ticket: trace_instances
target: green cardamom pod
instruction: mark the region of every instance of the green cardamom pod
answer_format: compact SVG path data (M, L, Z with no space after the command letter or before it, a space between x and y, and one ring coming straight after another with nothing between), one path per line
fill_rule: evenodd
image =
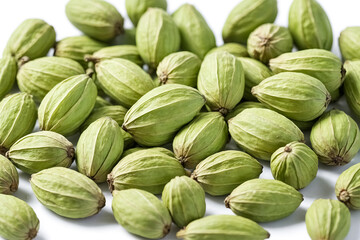
M182 176L173 178L170 182L165 185L162 195L162 199L165 205L169 210L173 220L178 227L180 228L184 227L194 220L201 218L204 216L206 208L205 197L205 192L198 183L187 176Z
M149 149L138 150L123 157L108 176L109 187L111 191L128 189L133 188L141 189L156 194L160 194L165 186L173 177L185 175L185 170L174 156L170 156L157 148Z
M223 149L228 141L229 140L228 133L228 128L224 118L219 112L208 112L204 113L201 113L194 118L190 123L182 128L176 135L173 141L173 150L176 157L182 164L185 168L194 169L198 163L207 157Z
M168 210L158 198L152 194L142 190L134 189L129 189L127 190L117 191L113 192L112 208L116 221L125 228L129 232L142 237L150 239L158 239L162 238L168 234L171 228L172 220Z
M84 175L68 168L58 167L54 167L52 168L43 170L38 173L32 175L30 180L31 186L36 197L45 207L59 215L64 217L77 219L78 218L85 218L97 214L105 205L105 198L100 189L93 181Z
M270 109L267 106L262 103L258 102L246 101L244 102L242 102L235 107L230 113L226 115L226 121L227 121L232 118L233 118L243 111L244 110L250 108L259 108Z
M183 4L171 15L176 24L180 32L181 40L181 49L192 52L199 56L202 60L207 52L216 46L216 42L215 37L211 29L204 18L201 14L193 5L189 4Z
M262 171L263 167L257 160L244 152L232 150L228 150L226 151L218 152L208 157L197 165L191 176L194 179L200 184L207 193L214 196L218 196L228 194L241 184L251 179L258 178Z
M358 60L353 61L347 60L349 61L345 61L344 66L346 72L344 84L344 91L348 105L358 118L359 116L360 118L360 61Z
M236 57L247 57L249 56L248 53L246 46L243 45L238 43L225 43L224 45L216 47L210 50L207 54L207 55L211 54L215 52L221 51L225 51L235 56Z
M348 27L344 30L341 33L339 39L339 46L341 51L342 57L346 60L354 60L359 59L360 61L360 42L359 44L360 38L360 27L358 26L356 27Z
M40 129L42 130L53 131L65 135L73 135L83 123L92 111L95 104L97 93L96 86L91 78L85 74L81 74L66 79L58 84L50 90L41 103L39 107L38 114Z
M5 55L4 57L0 59L0 100L6 95L8 94L13 87L14 84L16 79L17 68L17 64L15 58L9 55Z
M15 165L17 167L23 171L30 174L38 172L42 170L54 167L70 167L73 161L75 154L75 150L73 144L60 134L49 131L41 131L39 132L29 134L23 137L13 144L6 155Z
M149 149L155 150L171 157L175 157L174 153L170 150L162 147L144 148L146 147L133 147L135 148L131 148L123 152L125 153L122 154L122 158L123 158L128 155L135 152L142 150Z
M349 208L358 210L359 208L360 210L360 197L358 193L359 193L360 189L360 163L359 163L352 166L346 170L339 176L335 186L335 193L339 201L340 201L347 205Z
M5 239L18 240L30 240L35 238L38 232L40 224L37 216L33 209L24 201L17 198L13 196L8 195L0 194L0 203L1 201L0 210L0 236Z
M142 15L146 12L148 8L160 8L166 11L167 9L167 1L165 0L125 0L125 5L127 13L131 21L135 27L136 27Z
M303 200L303 196L294 188L278 180L262 179L254 179L246 182L235 188L229 196L225 200L225 205L229 208L236 214L250 219L257 222L269 222L284 218L292 214L299 206Z
M223 27L222 35L224 42L236 42L246 44L248 38L251 32L261 25L265 23L272 23L275 21L277 14L277 0L244 0L234 7L234 8L230 13Z
M0 194L11 194L17 191L19 183L19 176L17 171L15 167L8 159L1 155L0 156Z
M98 108L104 107L107 106L112 106L112 104L110 102L99 96L97 96L96 98L95 107L94 105L94 110Z
M34 98L35 101L40 102L45 96L55 85L68 78L75 75L84 74L84 70L80 64L75 61L71 59L60 57L43 57L31 61L21 66L18 72L17 77L17 82L20 90L27 93L31 94Z

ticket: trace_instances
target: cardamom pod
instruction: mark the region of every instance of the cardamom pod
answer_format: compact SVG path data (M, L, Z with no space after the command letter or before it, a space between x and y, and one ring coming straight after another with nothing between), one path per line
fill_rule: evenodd
M360 118L360 98L359 100L360 92L360 62L359 60L351 61L349 60L344 62L344 67L346 70L346 72L344 84L344 91L348 105L358 118L359 116Z
M360 37L360 26L355 26L357 27L348 27L340 33L339 41L339 45L342 56L345 60L354 60L359 59L360 61L360 43L359 45Z
M95 107L94 105L94 110L98 108L100 108L106 106L112 106L112 104L110 102L99 96L97 96L96 98Z
M359 163L352 166L346 170L339 176L335 186L335 193L339 201L340 201L347 205L349 208L358 210L359 208L360 210L360 198L358 193L360 190L360 163Z
M16 79L17 68L17 64L15 58L9 55L5 55L0 60L0 100L6 95L8 94L13 87L14 84Z
M38 173L32 175L30 180L31 186L36 197L45 207L59 215L64 217L77 219L78 218L85 218L98 213L105 205L105 198L100 189L94 182L84 175L68 168L60 167L54 167L52 168L43 170Z
M259 108L270 109L267 106L262 103L258 102L247 101L243 102L242 102L235 107L230 113L226 115L226 121L227 121L232 118L236 116L244 110L250 108Z
M215 52L221 51L225 51L235 56L236 57L247 57L249 56L248 53L246 46L243 45L238 43L226 43L221 46L216 47L210 50L207 54L207 55L211 54Z
M8 159L1 155L0 156L0 194L11 194L17 191L19 183L19 176L17 171L15 167Z
M141 0L125 0L125 5L127 13L131 21L135 27L136 27L142 15L146 12L148 8L160 8L166 11L167 9L167 1L165 0L145 0L147 1Z
M171 157L172 157L176 158L175 157L174 153L172 151L162 147L145 148L143 147L133 147L135 148L131 148L123 152L125 153L122 154L122 158L123 158L128 155L135 152L142 150L149 149L155 150Z

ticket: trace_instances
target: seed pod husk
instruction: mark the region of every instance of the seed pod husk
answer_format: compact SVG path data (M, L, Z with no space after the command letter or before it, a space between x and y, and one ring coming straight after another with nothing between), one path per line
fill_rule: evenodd
M248 37L252 31L261 25L265 23L272 23L276 19L277 13L277 0L244 0L234 7L234 9L230 13L225 23L222 31L222 35L224 42L236 42L246 44Z
M326 86L327 90L331 93L338 89L341 85L344 79L345 73L340 59L336 55L329 51L320 49L310 49L296 52L288 53L283 54L278 57L274 59L271 59L269 64L271 69L274 73L289 72L294 72L303 73L311 76L318 79Z
M231 194L225 199L225 205L229 208L236 214L250 219L257 222L269 222L284 218L292 214L299 206L303 200L303 196L294 188L278 180L262 179L252 179L242 184L233 190Z
M173 177L185 175L185 170L177 160L177 159L164 153L156 148L154 149L148 148L150 149L138 150L122 158L118 164L114 167L112 171L108 176L109 187L111 191L128 189L133 188L141 189L156 194L160 194L165 186Z
M291 33L295 43L299 50L317 48L322 49L331 50L333 41L333 37L332 28L326 13L321 6L316 0L294 0L290 8L289 13L289 29Z
M94 105L94 110L98 108L104 107L107 106L112 106L112 104L110 102L99 96L97 96L96 98L95 107Z
M97 63L98 62L107 59L120 58L128 60L140 66L142 66L143 62L135 45L119 45L117 46L113 46L105 47L95 52L91 55L86 55L85 57L85 61Z
M226 215L212 215L196 220L192 222L187 226L176 234L177 238L180 238L186 240L216 240L220 239L225 240L263 240L268 238L271 236L268 232L255 222L249 219L240 216Z
M0 203L1 201L0 210L0 236L5 239L18 240L30 240L35 238L38 232L40 224L37 216L33 209L24 201L13 196L8 195L0 194Z
M252 88L251 92L258 100L268 106L272 109L291 119L299 121L310 121L320 116L326 109L330 103L331 97L325 86L317 79L301 73L284 72L275 75L264 80L258 85Z
M250 101L254 101L258 99L251 94L251 88L259 84L265 79L272 76L273 74L269 68L258 60L250 58L241 57L237 59L239 59L243 67L245 78L245 83L244 94L243 98Z
M191 176L194 179L200 184L207 193L214 196L218 196L228 194L238 186L248 180L258 178L262 171L262 165L255 159L243 152L232 150L227 150L211 155L197 165Z
M271 23L267 23L260 26L253 31L248 38L247 43L248 52L251 57L256 59L268 65L269 60L287 52L291 52L293 47L293 41L290 33L288 29Z
M243 45L238 43L225 43L224 45L216 47L210 50L207 54L207 55L211 54L215 52L221 51L225 51L235 56L236 57L248 57L248 52L246 46Z
M267 106L262 103L258 102L246 101L247 102L242 102L235 107L230 113L226 115L226 121L234 117L240 113L244 110L250 108L259 108L270 109Z
M70 0L66 6L66 15L70 22L77 28L82 32L88 36L101 41L109 41L113 39L124 31L123 28L124 20L121 15L113 5L105 1L101 0L94 0L90 1L86 0Z
M168 84L156 88L148 92L135 103L127 112L124 119L123 129L131 134L137 143L146 146L160 146L171 141L179 129L184 125L191 121L199 112L205 103L205 99L196 89L186 86L178 84Z
M356 209L356 210L360 209L360 199L359 195L360 187L360 163L359 163L352 166L343 172L338 178L335 187L335 193L339 201L343 202L347 206L352 209Z
M51 89L40 104L38 113L40 129L59 133L63 135L71 135L75 133L91 112L95 104L97 93L96 86L93 81L89 76L84 74L71 77L61 82Z
M27 93L31 94L34 98L35 101L40 102L45 96L55 85L68 78L75 75L84 74L84 70L80 64L73 60L67 58L59 57L43 57L31 61L23 65L19 70L17 76L17 82L20 90Z
M356 115L358 117L360 117L360 103L359 99L360 93L360 60L355 60L357 61L347 61L344 63L344 67L346 70L346 72L344 84L344 91L346 98L348 104L351 109Z
M46 55L55 43L56 34L54 28L41 19L27 19L20 24L15 30L10 37L6 46L4 53L13 55L20 65L22 62L32 60Z
M85 175L97 183L101 183L106 181L108 175L119 160L122 154L124 143L123 136L120 129L121 129L117 122L108 117L102 117L90 124L88 128L81 134L77 144L76 159L76 164L79 172Z
M350 162L356 155L360 148L360 132L357 123L352 118L342 111L334 109L326 113L316 122L311 131L310 137L312 148L319 157L319 161L327 165L335 166L344 165Z
M196 87L197 83L197 79L201 64L201 61L199 57L193 53L185 51L173 53L165 57L160 63L157 69L157 74L160 85L167 84L171 84L173 83L186 85L192 87Z
M172 222L171 217L167 209L161 201L154 195L145 191L136 189L130 189L126 190L118 191L113 192L112 211L113 209L114 216L118 223L124 227L129 232L150 239L159 239L167 235L170 230Z
M344 30L341 33L339 39L339 45L340 49L343 59L348 60L356 60L356 59L360 60L360 29L359 25L354 27L348 27Z
M15 93L17 94L12 94L4 98L0 103L0 154L4 155L6 151L10 148L12 144L22 137L32 132L37 118L37 111L36 106L32 98L32 96L26 93Z
M223 149L228 141L228 128L224 118L219 112L207 112L205 113L201 113L192 120L189 124L185 126L178 132L173 141L173 150L177 159L178 159L185 168L193 169L201 161L207 157Z
M140 20L136 29L136 44L140 55L144 61L149 67L151 69L155 69L163 58L171 53L175 52L179 49L180 45L180 34L178 29L175 23L169 14L163 10L158 8L149 8L142 16Z
M9 55L7 55L0 59L0 100L6 95L8 94L13 87L14 84L16 79L17 68L17 64L15 58Z
M316 177L318 169L318 157L313 150L304 143L296 142L288 143L285 147L281 147L272 154L271 159L270 165L272 174L274 177L274 179L281 181L297 189L301 189L305 187L310 184L312 180Z
M23 171L30 174L38 172L44 169L55 167L70 167L73 161L75 154L75 150L73 144L60 134L49 131L43 131L29 134L23 137L13 144L6 155L15 165L17 167Z
M171 215L173 220L178 227L181 228L187 225L194 220L201 218L204 216L206 208L205 197L205 192L198 183L187 176L173 178L164 188L162 195L162 199L164 204L168 209Z
M351 223L351 219L350 212L346 206L342 203L336 200L324 199L319 199L314 201L307 211L305 216L305 220L307 231L312 240L320 240L324 239L343 240L347 235L349 231Z
M270 160L272 154L279 148L291 142L295 141L304 142L304 136L300 129L290 120L280 114L268 109L254 108L250 108L244 110L235 117L228 121L230 134L237 144L244 150L253 156L260 159L266 160Z
M46 169L32 175L30 180L31 186L36 197L45 207L59 215L64 217L77 219L78 218L85 218L98 213L105 205L105 198L100 189L93 181L84 175L71 169L60 167L53 167L55 168Z
M85 55L90 55L99 50L107 46L107 44L93 39L87 36L77 36L73 37L68 37L63 39L58 42L55 47L54 56L69 58L76 61L82 65L86 70L88 67L88 63L84 59Z
M206 56L201 66L197 83L199 92L205 96L207 106L213 111L218 111L224 115L225 115L239 103L243 96L245 83L244 71L241 62L233 55L227 52L221 51L223 52L216 52Z
M171 15L178 28L180 32L181 40L181 49L192 52L199 56L202 60L207 52L216 46L215 37L211 29L204 18L201 14L193 5L189 4L183 4Z
M166 11L167 9L167 1L165 0L125 0L125 5L127 13L131 21L135 27L136 27L142 15L146 12L148 8L160 8Z
M134 63L128 60L124 59L116 58L118 59L111 59L102 61L96 64L97 79L100 85L104 92L121 105L129 108L142 96L149 91L155 87L155 85L149 74L148 74L140 67Z
M15 167L8 159L1 155L0 156L0 194L12 194L17 191L19 183L19 176L17 171Z

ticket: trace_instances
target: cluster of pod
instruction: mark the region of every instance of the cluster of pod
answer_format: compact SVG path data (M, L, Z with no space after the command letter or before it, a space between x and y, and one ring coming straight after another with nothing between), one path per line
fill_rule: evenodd
M346 113L337 109L327 110L330 103L338 100L344 92L348 104L356 116L360 118L360 27L349 27L340 34L339 43L344 62L331 52L333 37L332 29L326 13L316 0L293 0L290 10L288 28L273 24L277 15L277 0L242 0L230 13L225 22L222 34L224 45L216 46L215 36L200 12L191 4L183 4L171 16L166 12L167 0L125 0L126 11L135 28L124 29L124 19L114 6L103 0L70 0L66 6L66 14L71 23L82 32L83 36L68 37L57 42L54 28L41 19L26 19L12 34L0 60L0 233L5 239L26 240L35 238L39 229L39 220L32 208L25 202L10 195L18 190L19 180L17 168L31 176L30 183L36 198L48 209L63 217L77 219L96 215L105 205L105 197L97 184L107 182L113 196L112 207L116 221L131 233L150 239L159 239L168 234L173 222L180 228L176 237L187 240L231 240L239 239L263 240L271 236L259 223L275 221L291 215L303 201L303 196L298 190L305 188L316 178L319 162L333 167L348 164L360 150L360 133L357 123ZM317 199L308 210L305 219L308 232L312 240L344 239L350 230L350 213L348 209L360 209L360 162L350 167L339 176L335 189L338 200ZM226 196L224 204L237 215L215 215L204 217L206 210L205 195ZM273 179L258 179L264 168L259 161L269 161ZM226 147L231 138L239 148L233 151ZM303 131L309 131L311 147L306 145ZM79 136L75 147L66 137ZM15 82L21 92L9 94ZM37 120L41 131L33 132ZM46 56L52 47L55 56ZM70 168L75 160L77 171ZM294 44L299 51L292 52Z

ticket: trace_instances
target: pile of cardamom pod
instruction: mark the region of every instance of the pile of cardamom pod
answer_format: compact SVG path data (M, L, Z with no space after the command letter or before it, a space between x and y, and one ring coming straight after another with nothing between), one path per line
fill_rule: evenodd
M343 61L330 51L333 43L333 33L328 17L316 0L293 0L290 8L288 28L273 24L277 14L277 0L241 0L228 15L222 33L224 45L216 46L214 34L199 11L192 4L184 4L171 14L166 12L167 0L126 0L127 14L134 25L134 29L124 29L124 19L114 6L103 0L70 0L66 6L66 14L71 23L82 32L83 36L68 37L57 42L54 28L41 19L26 19L11 35L0 62L0 236L12 240L29 240L35 237L39 229L39 219L31 207L24 201L10 195L18 190L19 178L17 168L29 175L33 193L42 205L62 217L78 219L95 215L105 206L105 197L97 184L107 182L113 195L112 208L115 219L129 232L150 239L162 238L169 232L173 221L179 228L177 237L186 240L264 240L271 235L257 223L273 221L287 217L297 209L304 199L299 190L305 188L316 178L319 163L334 166L344 165L350 162L360 149L360 133L357 123L343 111L335 109L327 111L328 105L344 94L353 113L360 117L360 27L348 27L341 34L339 40ZM349 209L360 209L360 162L349 168L339 176L335 188L338 200L318 199L308 209L304 220L311 240L342 240L348 234L351 222ZM236 215L216 215L204 217L206 208L205 193L214 196L224 196L225 206L233 211ZM259 179L265 161L269 161L273 179ZM239 147L235 150L224 150L231 138ZM76 134L80 137L75 145L66 138ZM310 141L305 143L303 131L310 131ZM38 120L40 131L32 132ZM77 170L69 169L75 159ZM53 56L47 56L53 47Z

